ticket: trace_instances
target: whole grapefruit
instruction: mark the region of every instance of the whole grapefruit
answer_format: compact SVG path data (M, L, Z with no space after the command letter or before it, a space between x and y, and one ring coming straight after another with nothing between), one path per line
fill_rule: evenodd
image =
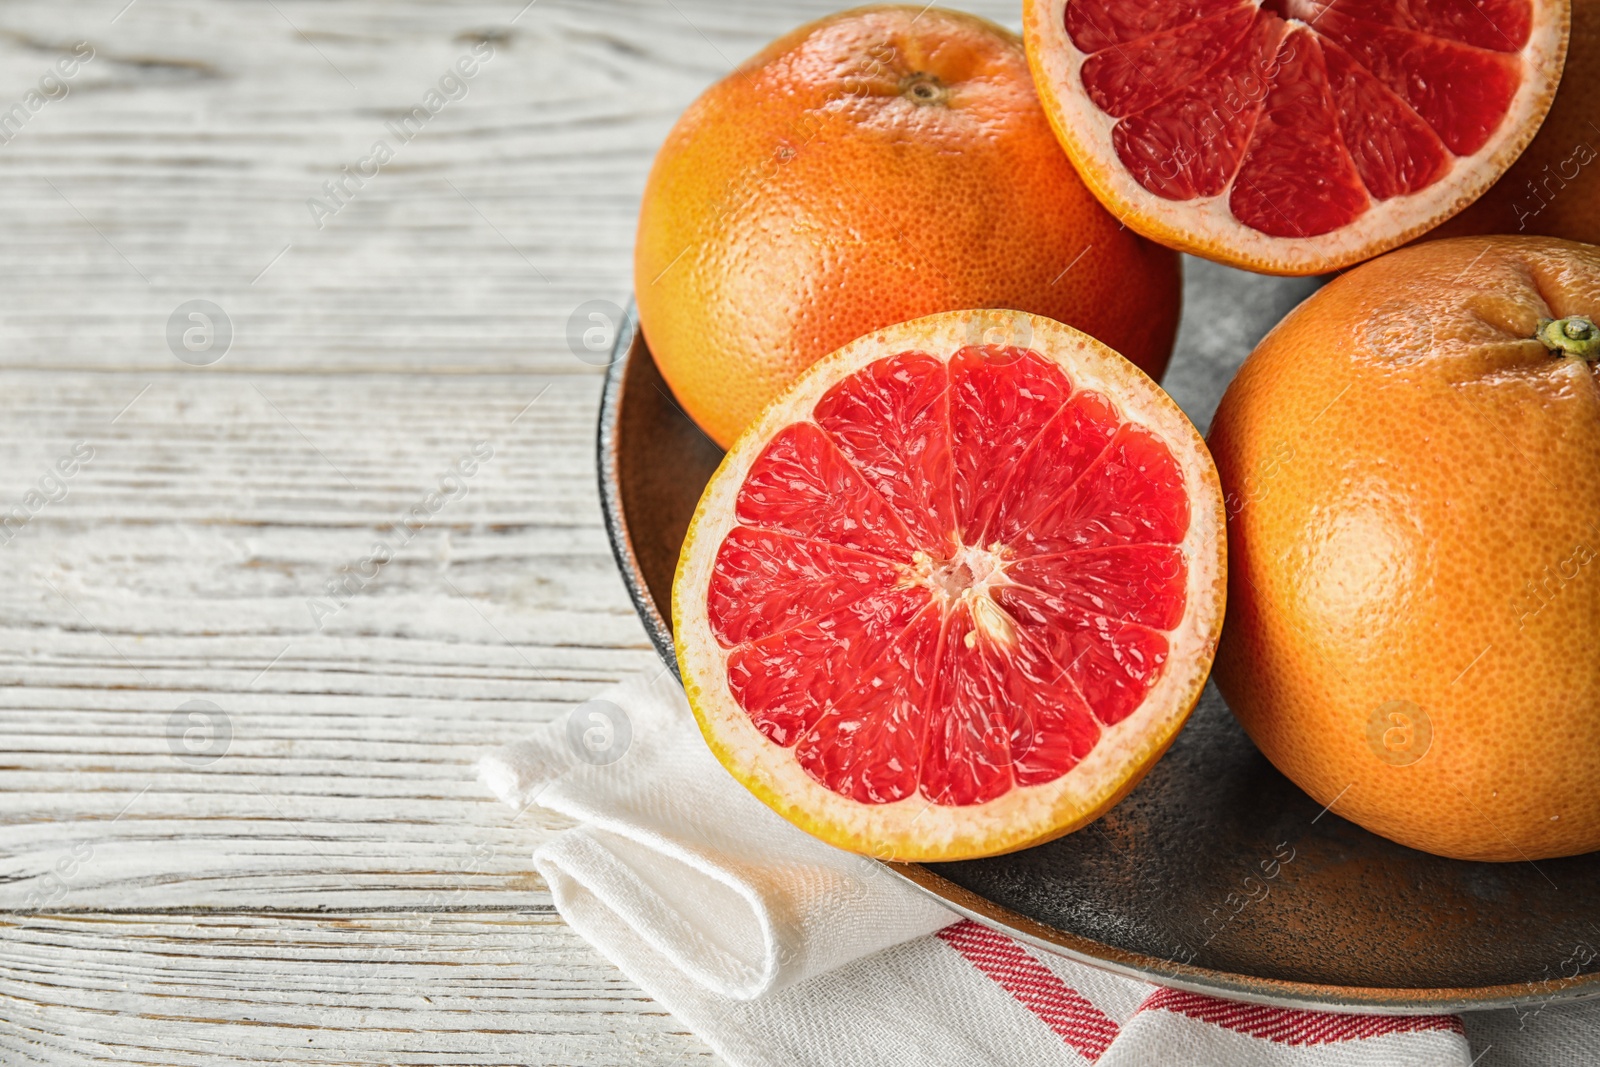
M1600 389L1593 360L1600 358L1600 247L1552 239L1497 236L1428 242L1386 255L1335 279L1286 317L1249 356L1219 405L1209 440L1226 494L1230 567L1229 610L1214 672L1221 690L1252 739L1278 768L1331 811L1402 844L1452 858L1507 861L1569 855L1600 849L1600 562Z
M1181 294L1177 255L1122 228L1088 192L1057 145L1038 101L1018 37L982 19L939 9L889 6L844 11L781 38L706 92L682 116L655 159L643 196L635 256L636 293L641 327L658 366L686 412L725 448L765 405L818 358L875 329L933 313L966 308L1010 308L1044 315L1085 330L1158 378L1170 356Z
M1600 244L1600 0L1572 0L1571 26L1567 60L1555 99L1535 139L1502 178L1481 199L1431 234L1437 237L1495 233L1544 235Z

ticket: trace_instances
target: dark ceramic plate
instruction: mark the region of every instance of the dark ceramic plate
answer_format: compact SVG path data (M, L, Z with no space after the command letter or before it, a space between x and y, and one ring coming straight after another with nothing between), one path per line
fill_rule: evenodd
M959 911L1038 946L1089 964L1190 990L1261 1003L1348 1011L1439 1012L1600 997L1600 854L1534 863L1488 864L1445 860L1392 844L1322 809L1277 772L1254 748L1211 686L1170 751L1131 795L1091 827L1034 849L980 861L888 867ZM722 452L680 411L631 322L622 332L605 387L599 426L600 485L607 527L624 580L661 658L676 671L670 631L670 592L682 536ZM1168 387L1196 370L1175 360ZM1190 286L1190 317L1209 300Z

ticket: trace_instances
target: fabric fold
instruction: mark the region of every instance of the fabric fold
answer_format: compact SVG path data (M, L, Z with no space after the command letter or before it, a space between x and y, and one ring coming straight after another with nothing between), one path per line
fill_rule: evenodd
M708 751L675 677L658 669L626 680L479 761L479 777L499 798L519 811L537 805L578 823L537 847L531 858L568 925L735 1067L1047 1067L1054 1065L1233 1067L1509 1067L1600 1061L1600 1008L1586 1005L1539 1011L1479 1013L1468 1018L1358 1016L1243 1005L1121 977L1030 948L1004 934L963 919L874 861L828 846L790 825L740 786ZM1466 1035L1482 1048L1476 1061Z
M536 850L533 863L551 886L559 909L585 893L584 905L608 908L644 944L691 980L724 998L752 999L937 929L959 918L867 858L844 852L804 835L750 795L726 773L704 745L680 688L669 671L634 677L479 763L480 778L505 802L520 809L536 803L582 824ZM612 739L627 733L625 750L587 746L584 738L604 725Z

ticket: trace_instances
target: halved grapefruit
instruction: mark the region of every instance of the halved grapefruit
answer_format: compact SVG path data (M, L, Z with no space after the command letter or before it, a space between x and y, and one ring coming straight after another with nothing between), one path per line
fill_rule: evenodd
M1025 45L1037 86L1056 134L1092 192L1131 229L1176 248L1236 266L1282 275L1317 273L1363 260L1421 234L1471 203L1511 165L1533 137L1553 99L1564 61L1570 13L1567 0L1024 0Z
M734 777L790 821L830 843L885 859L947 860L996 854L1039 843L1088 823L1119 800L1166 749L1199 697L1220 631L1225 593L1224 512L1217 474L1202 439L1173 401L1140 370L1089 336L1049 319L1012 311L963 311L912 320L861 338L815 364L740 436L705 490L685 540L672 594L676 651L687 694L709 746Z

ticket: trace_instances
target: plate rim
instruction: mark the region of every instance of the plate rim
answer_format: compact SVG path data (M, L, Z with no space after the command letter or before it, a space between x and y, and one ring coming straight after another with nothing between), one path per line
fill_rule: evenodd
M658 655L682 684L669 626L654 601L634 551L623 504L619 468L619 420L623 396L623 379L635 349L645 349L642 330L638 326L636 301L630 297L614 338L603 383L596 436L598 485L604 524L613 555L630 598Z
M888 871L963 916L1041 950L1098 969L1181 990L1264 1006L1358 1014L1423 1015L1510 1008L1531 1004L1561 1004L1600 998L1600 972L1546 981L1457 988L1417 988L1331 985L1270 978L1201 967L1130 951L1046 925L959 886L924 865L878 861ZM620 419L627 368L636 356L650 357L637 318L636 304L630 299L616 334L602 388L597 427L597 471L604 526L625 587L659 657L681 681L670 630L652 596L632 545L620 482Z

